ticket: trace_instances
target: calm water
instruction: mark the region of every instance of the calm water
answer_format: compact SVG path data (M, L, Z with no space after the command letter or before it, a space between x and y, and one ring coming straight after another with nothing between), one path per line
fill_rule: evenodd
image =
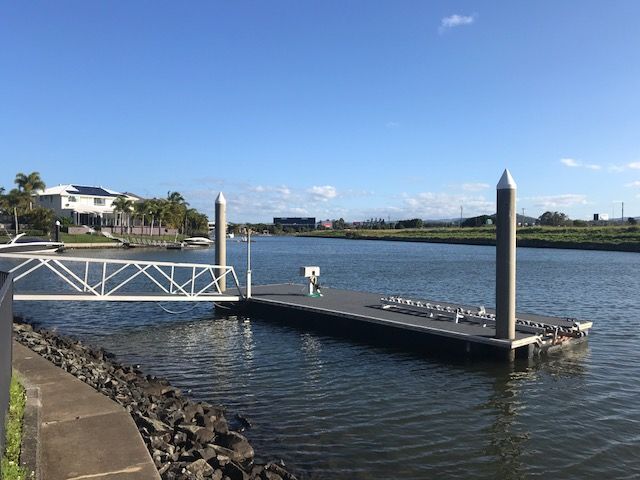
M546 478L640 478L640 346L639 329L640 254L562 250L520 249L518 253L518 310L591 319L596 322L588 344L541 361L519 363L512 367L480 361L452 362L298 330L259 319L215 318L210 308L202 305L179 315L169 315L153 304L46 303L17 305L17 311L64 333L73 334L113 351L125 362L140 364L145 371L164 376L196 398L222 404L249 417L255 426L247 432L260 458L281 457L303 478L311 479ZM493 305L494 249L490 247L272 237L258 239L253 245L254 283L299 282L297 267L308 263L321 265L323 285L471 304ZM177 252L132 250L91 252L83 255L206 262L213 263L213 250ZM243 277L245 245L230 242L227 255Z

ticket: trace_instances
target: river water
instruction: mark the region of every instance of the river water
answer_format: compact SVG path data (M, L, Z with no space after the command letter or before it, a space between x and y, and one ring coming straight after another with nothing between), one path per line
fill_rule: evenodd
M518 311L592 319L595 323L588 344L540 360L519 362L512 366L481 360L448 360L300 330L258 318L216 317L210 306L198 305L181 314L168 314L154 304L48 303L17 303L16 311L64 334L71 334L116 353L121 361L140 365L145 372L164 376L195 398L227 406L231 415L241 413L252 420L253 428L246 432L261 460L279 456L303 479L408 479L561 478L640 478L640 320L639 316L640 254L523 248L518 250ZM301 282L297 269L303 265L320 265L323 285L476 305L494 305L494 247L282 237L258 237L252 247L254 283ZM215 263L213 250L168 251L141 250L80 251L85 256ZM228 260L243 278L246 244L228 243Z

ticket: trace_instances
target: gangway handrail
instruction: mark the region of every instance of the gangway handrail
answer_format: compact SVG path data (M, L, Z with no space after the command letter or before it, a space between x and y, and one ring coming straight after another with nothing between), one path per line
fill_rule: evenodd
M193 263L170 262L128 259L130 260L97 258L89 257L75 257L67 256L30 253L0 253L0 258L22 258L45 259L78 262L96 262L101 263L105 261L108 263L119 264L124 264L133 263L145 265L171 266L180 267L202 267L225 268L230 267L211 264Z
M31 253L0 253L0 259L11 260L22 260L20 264L10 269L15 283L41 268L52 272L74 290L71 295L67 292L58 292L54 293L37 291L28 294L17 292L14 298L18 300L62 300L149 301L207 301L211 302L228 301L239 301L244 296L233 266L196 263L174 262L127 259L128 260L84 257L78 257ZM147 280L146 291L121 293L120 289L138 277ZM220 281L227 277L231 277L239 294L233 295L221 290ZM84 264L84 274L76 271L67 263ZM98 274L94 270L90 273L90 265L96 265L102 271ZM114 271L109 271L108 265L116 267ZM183 273L175 275L181 268Z

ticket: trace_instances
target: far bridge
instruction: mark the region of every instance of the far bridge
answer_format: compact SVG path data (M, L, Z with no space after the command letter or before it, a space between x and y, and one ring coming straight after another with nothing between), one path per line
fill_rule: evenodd
M0 253L0 261L19 262L9 270L13 277L15 287L14 300L31 301L76 301L153 302L237 302L244 298L235 270L230 266L190 263L72 257L68 256L20 253ZM20 287L31 276L29 288L40 287L30 291L23 291ZM230 288L222 290L221 285L230 284ZM57 282L49 281L50 276Z

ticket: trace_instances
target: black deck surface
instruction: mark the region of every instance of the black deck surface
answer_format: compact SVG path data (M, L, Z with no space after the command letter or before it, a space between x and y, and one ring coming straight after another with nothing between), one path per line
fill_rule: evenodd
M343 317L406 329L418 331L506 348L516 348L536 341L536 335L517 331L515 341L495 339L495 328L462 322L457 324L451 321L436 319L394 311L390 309L381 309L380 294L367 293L329 288L322 288L323 297L310 297L306 295L306 286L298 284L276 284L276 285L253 286L250 302L276 305L282 308L312 312L338 317ZM554 325L570 326L573 322L564 319L534 315L518 315L518 318L548 323ZM420 299L421 301L444 306L459 307L445 302L437 302ZM462 307L474 311L478 307Z

